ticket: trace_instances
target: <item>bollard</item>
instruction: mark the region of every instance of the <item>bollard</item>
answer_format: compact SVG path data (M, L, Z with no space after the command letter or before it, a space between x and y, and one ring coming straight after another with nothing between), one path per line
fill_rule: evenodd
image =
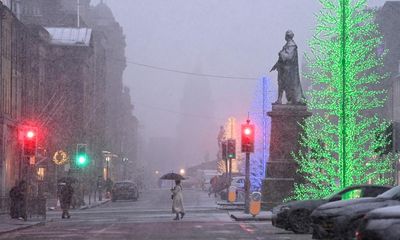
M228 196L228 200L231 204L232 203L236 201L236 188L235 186L231 186L232 187L229 187Z
M254 217L258 215L260 213L261 209L261 193L259 192L253 192L250 197L250 214Z

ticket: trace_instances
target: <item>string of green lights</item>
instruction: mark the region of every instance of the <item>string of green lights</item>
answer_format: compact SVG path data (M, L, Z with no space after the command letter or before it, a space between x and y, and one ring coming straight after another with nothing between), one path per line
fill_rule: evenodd
M298 172L304 179L304 183L295 183L294 198L299 199L321 198L350 185L371 183L380 184L389 184L394 156L383 154L383 149L389 144L385 132L389 124L376 115L370 116L365 112L382 107L385 102L386 90L376 90L376 85L387 77L378 73L379 68L383 66L383 55L378 55L376 50L381 43L382 38L377 26L374 21L374 12L367 9L367 0L320 0L323 9L317 16L317 22L316 33L310 42L311 54L305 56L311 71L307 74L307 78L312 79L312 89L309 93L308 107L316 113L306 120L303 126L304 132L300 137L301 151L294 153L294 157L298 164Z

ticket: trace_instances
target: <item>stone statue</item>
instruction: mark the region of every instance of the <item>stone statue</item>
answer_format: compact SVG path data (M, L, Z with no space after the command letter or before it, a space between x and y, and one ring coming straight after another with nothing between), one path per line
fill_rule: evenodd
M282 97L284 91L286 93L287 104L291 104L295 105L299 104L304 105L305 101L300 81L298 59L298 55L297 46L293 39L294 33L290 30L288 30L285 35L285 39L287 42L279 53L279 58L277 62L270 71L278 70L278 98L275 104L282 104Z

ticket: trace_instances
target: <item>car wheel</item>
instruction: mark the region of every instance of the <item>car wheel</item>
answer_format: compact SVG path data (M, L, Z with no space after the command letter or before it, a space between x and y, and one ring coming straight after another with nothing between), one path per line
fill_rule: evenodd
M362 218L358 218L358 219L353 220L349 225L347 230L346 233L345 239L354 239L355 235L356 232L360 224L361 224Z
M298 209L300 210L295 210L289 214L289 224L292 231L296 233L302 234L307 233L311 233L311 226L310 211L305 209Z

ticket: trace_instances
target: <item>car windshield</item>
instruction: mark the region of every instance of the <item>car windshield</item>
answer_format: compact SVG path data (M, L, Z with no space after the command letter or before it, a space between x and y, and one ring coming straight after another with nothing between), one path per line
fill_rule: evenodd
M322 199L328 200L332 198L342 192L342 190L340 191L338 191L332 194L327 196L328 197L326 197Z
M377 196L377 198L380 198L391 199L395 197L400 195L400 186L397 186Z

